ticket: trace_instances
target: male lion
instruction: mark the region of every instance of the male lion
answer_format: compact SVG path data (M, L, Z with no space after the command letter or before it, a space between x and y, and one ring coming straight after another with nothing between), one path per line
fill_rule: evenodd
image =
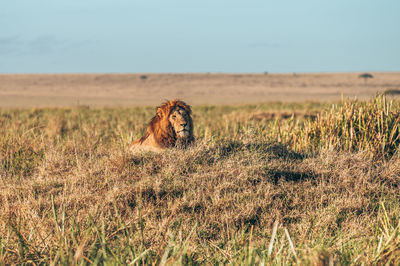
M191 116L191 107L181 100L173 100L166 102L157 108L156 114L150 121L147 127L146 133L139 139L132 142L130 149L133 153L141 151L148 151L159 152L166 148L178 146L181 147L185 147L194 141L193 130L193 122Z

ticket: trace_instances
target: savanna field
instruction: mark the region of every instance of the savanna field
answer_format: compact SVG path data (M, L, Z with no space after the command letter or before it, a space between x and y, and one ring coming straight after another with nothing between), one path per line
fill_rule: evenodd
M128 152L129 143L143 134L146 124L155 112L154 107L125 108L121 107L97 108L83 106L70 108L0 109L0 264L157 264L239 264L246 265L259 264L276 265L297 264L325 265L356 264L398 265L400 261L400 161L399 153L400 133L400 102L379 96L365 101L345 101L334 103L276 103L245 105L193 105L195 144L186 150L170 149L160 154L149 153L134 157Z

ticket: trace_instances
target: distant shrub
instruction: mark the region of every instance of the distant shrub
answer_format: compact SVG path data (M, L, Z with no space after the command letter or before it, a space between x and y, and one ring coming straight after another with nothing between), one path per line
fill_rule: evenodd
M365 82L369 79L374 77L373 76L373 75L369 73L362 73L364 74L361 74L360 73L359 78L363 78Z
M148 77L145 75L141 75L140 78L142 80L146 80Z
M391 90L386 90L384 93L385 95L396 96L396 95L400 95L400 90L398 89L389 89Z

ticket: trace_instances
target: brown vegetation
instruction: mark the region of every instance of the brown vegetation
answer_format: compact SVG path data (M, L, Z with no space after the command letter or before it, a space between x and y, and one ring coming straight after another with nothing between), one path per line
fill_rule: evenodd
M312 138L303 138L308 145L298 149L291 148L293 136L312 128L306 119L276 119L271 121L248 119L257 113L272 112L271 108L288 113L293 106L300 112L312 111L316 106L266 104L254 106L206 106L194 108L196 144L186 150L169 149L159 154L149 154L133 159L127 149L128 143L144 131L146 123L153 115L153 108L109 109L74 108L65 109L0 110L0 206L0 264L29 263L84 264L95 263L126 264L130 263L159 264L183 263L280 264L294 263L324 265L332 263L341 264L398 264L400 255L400 160L396 152L398 144L391 146L391 157L370 156L363 149L347 150L345 146L337 145L324 149ZM313 120L337 127L341 112L346 115L348 109L338 107L332 116ZM285 126L292 126L292 139L282 135ZM384 123L392 121L392 116L383 116ZM390 112L398 112L398 105L393 104ZM355 108L366 107L355 103ZM313 146L320 150L305 148Z

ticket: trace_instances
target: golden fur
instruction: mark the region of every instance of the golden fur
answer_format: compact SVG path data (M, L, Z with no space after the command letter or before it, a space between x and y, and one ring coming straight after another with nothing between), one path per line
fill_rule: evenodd
M137 152L142 150L158 152L164 149L177 146L181 147L185 147L194 141L193 130L193 122L191 116L191 107L181 100L173 100L166 102L157 108L156 114L150 121L144 136L137 140L133 141L130 148L132 152Z

